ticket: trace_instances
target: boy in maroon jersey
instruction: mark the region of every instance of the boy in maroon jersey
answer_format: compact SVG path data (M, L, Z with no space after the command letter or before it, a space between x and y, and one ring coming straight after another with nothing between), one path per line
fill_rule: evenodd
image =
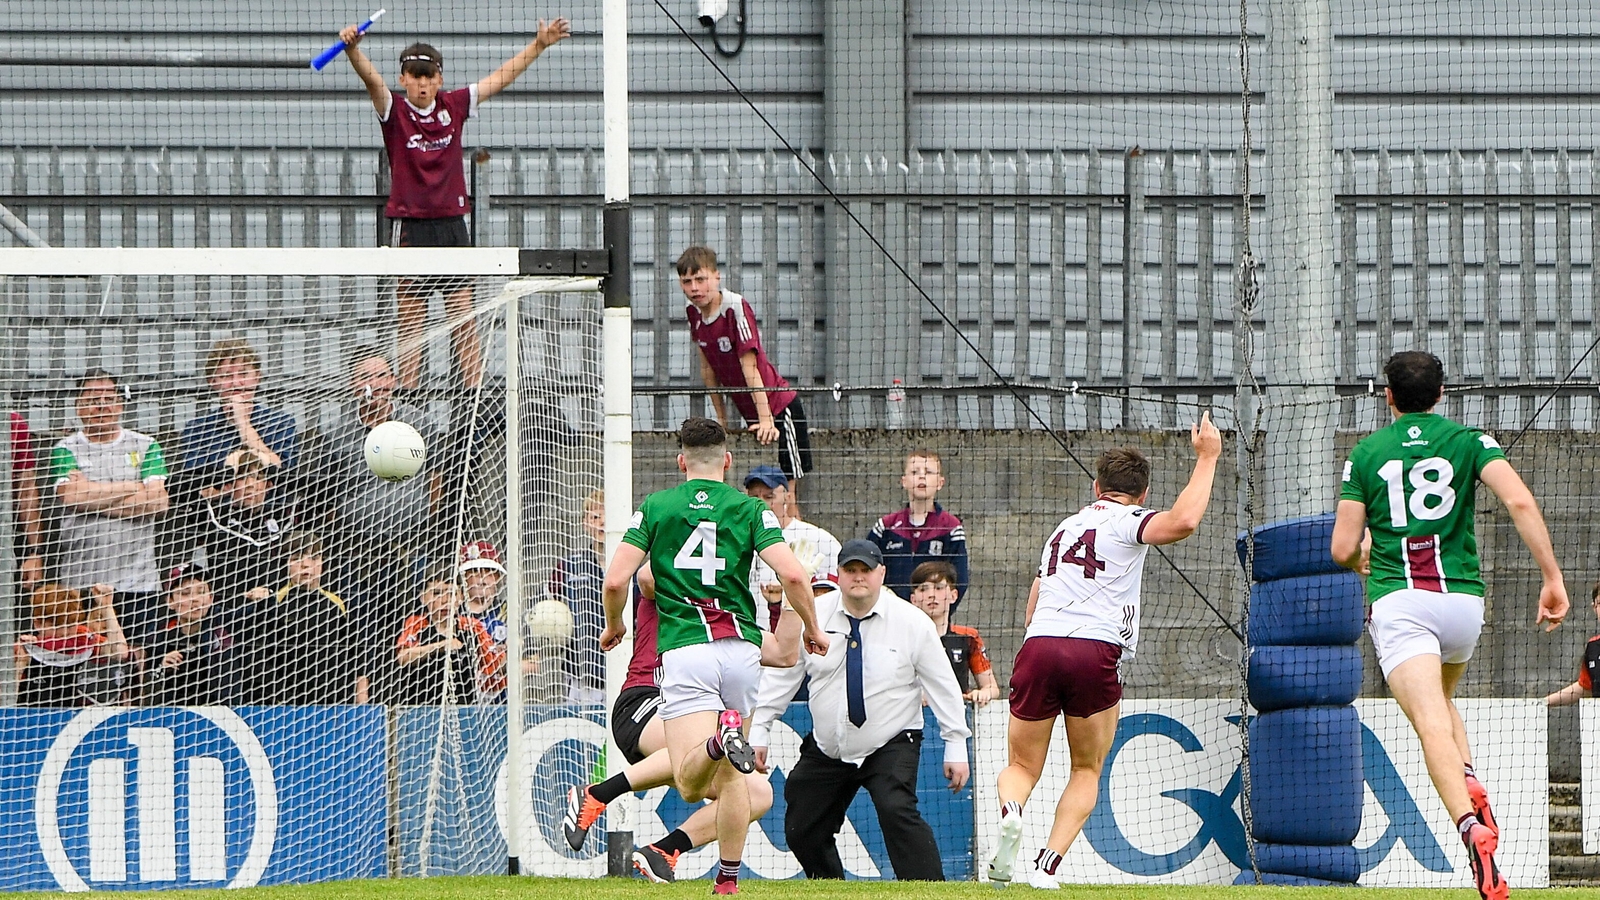
M790 517L799 518L797 491L799 479L813 468L807 423L796 393L776 370L765 353L753 307L742 295L722 289L715 251L705 246L693 246L684 251L676 263L680 286L689 302L686 311L692 339L699 350L701 375L706 387L753 388L752 392L731 394L733 403L761 445L778 443L778 464L789 480ZM718 422L727 428L727 413L723 394L710 395Z
M547 48L570 35L569 20L559 17L548 23L540 19L536 38L492 73L470 86L443 92L443 55L431 45L415 42L401 54L400 91L394 93L358 46L363 36L354 24L339 32L349 61L365 86L380 121L391 172L391 190L385 213L392 223L390 245L421 247L469 246L472 242L463 217L471 210L463 170L462 137L466 120L476 114L478 105L507 88ZM477 324L474 319L472 282L462 277L399 281L397 299L401 387L413 390L420 380L422 339L428 298L435 289L445 294L453 345L464 386L475 389L482 381L482 353Z

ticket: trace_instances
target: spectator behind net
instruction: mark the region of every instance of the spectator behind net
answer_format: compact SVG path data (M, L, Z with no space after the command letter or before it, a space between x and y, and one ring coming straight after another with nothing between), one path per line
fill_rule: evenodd
M205 381L217 399L217 406L186 423L179 438L175 460L180 503L194 503L204 490L214 494L215 486L231 480L240 453L250 451L275 475L288 476L297 463L297 436L294 418L261 402L256 396L262 379L260 354L244 339L231 338L214 342L204 362Z
M589 493L582 502L581 525L586 540L552 570L548 593L566 603L573 615L574 625L573 637L568 645L567 664L570 688L567 698L568 704L603 704L605 700L605 656L599 645L599 638L605 624L603 599L604 559L604 492L598 489Z
M204 548L209 587L214 591L217 619L237 630L249 603L244 594L251 588L272 583L282 566L283 540L293 531L296 518L293 503L287 492L276 490L269 467L252 450L240 450L233 454L232 479L218 486L218 492L202 501L205 519L196 526L195 544Z
M12 502L15 513L15 533L19 539L17 549L20 560L18 576L21 588L27 592L44 579L43 554L43 536L37 466L37 456L27 421L21 414L13 411L9 413L11 449Z
M396 638L394 652L401 675L400 702L410 705L437 705L445 702L448 695L456 705L479 705L504 692L504 653L498 650L481 622L459 611L460 597L452 567L440 566L429 572L418 601L424 612L407 617ZM450 693L446 693L446 661L449 657Z
M168 510L167 469L160 444L152 437L121 427L127 393L116 377L101 369L92 369L79 380L74 408L83 427L55 444L50 457L48 475L59 503L60 581L78 591L98 583L111 584L118 618L136 642L159 618L161 584L155 549L156 520Z
M358 586L371 603L370 620L374 634L395 635L411 610L416 588L413 574L426 567L425 551L435 544L431 518L444 499L439 457L432 453L418 476L396 484L374 477L365 464L363 447L368 431L387 421L404 421L417 429L430 449L442 445L438 434L420 409L395 399L396 380L387 357L371 347L359 347L350 358L348 395L336 421L327 429L319 455L306 481L308 517L331 535L331 549L348 581ZM383 653L378 675L381 683L393 676L393 654Z
M81 592L54 583L38 586L31 596L33 632L21 635L14 647L19 706L75 707L126 702L127 664L131 654L113 605L114 592L109 584L92 585L93 607L85 609Z
M493 642L496 652L506 653L508 625L500 592L504 581L505 572L498 550L489 541L477 541L462 545L458 552L457 571L465 588L464 613L481 623ZM524 675L538 674L540 666L537 656L530 650L522 665ZM487 700L493 703L501 703L506 700L503 679L500 690Z
M923 562L942 560L952 564L957 574L957 597L950 608L952 616L968 588L968 556L966 535L961 520L943 508L935 499L945 485L940 454L930 449L916 449L906 457L901 483L907 493L908 503L903 509L883 516L869 531L867 538L881 548L887 568L886 586L902 598L909 597L912 571Z
M204 568L192 561L174 568L168 578L166 598L171 617L153 634L144 647L147 670L145 696L149 704L159 706L191 706L224 705L234 700L236 640L233 633L223 625L214 611L214 597Z
M254 590L250 595L256 599L250 640L258 703L327 705L369 702L370 681L368 673L371 652L357 613L350 602L324 584L325 562L322 540L315 532L296 532L284 541L286 578L274 591Z

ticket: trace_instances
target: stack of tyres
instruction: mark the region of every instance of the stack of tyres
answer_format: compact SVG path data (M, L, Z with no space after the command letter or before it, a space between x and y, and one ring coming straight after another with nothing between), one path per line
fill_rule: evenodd
M1363 660L1357 646L1366 613L1360 578L1336 565L1330 555L1333 515L1318 515L1282 521L1254 529L1255 552L1247 636L1247 690L1256 714L1249 727L1252 791L1250 797L1257 866L1268 884L1353 884L1361 872L1353 842L1360 827L1364 780L1361 755L1361 726L1352 703L1360 693ZM1241 563L1245 563L1246 543L1242 534L1237 542ZM1245 872L1239 882L1253 882L1254 874Z

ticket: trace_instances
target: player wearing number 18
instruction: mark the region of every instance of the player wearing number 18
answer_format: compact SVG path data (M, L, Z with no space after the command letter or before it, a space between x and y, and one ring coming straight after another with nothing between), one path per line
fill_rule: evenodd
M1560 624L1570 606L1546 526L1536 502L1493 437L1432 413L1442 396L1444 374L1441 360L1427 352L1407 351L1394 354L1385 365L1386 399L1395 421L1356 444L1345 465L1330 552L1337 563L1367 576L1368 623L1378 661L1391 691L1418 734L1431 779L1465 842L1477 888L1486 900L1500 900L1510 893L1493 860L1499 833L1483 786L1474 773L1463 720L1450 698L1474 650L1483 623L1485 587L1480 572L1473 520L1477 482L1482 481L1501 499L1539 568L1543 579L1536 622L1548 622L1547 632Z
M989 880L1009 883L1023 830L1022 808L1042 774L1056 717L1063 716L1072 767L1045 846L1039 850L1026 882L1036 888L1056 889L1057 868L1096 804L1100 773L1118 725L1123 661L1132 658L1137 643L1142 572L1149 546L1179 542L1195 532L1208 505L1222 439L1206 412L1190 432L1197 459L1191 478L1169 511L1145 509L1150 477L1150 462L1137 450L1129 447L1106 451L1097 460L1093 502L1060 523L1047 541L1028 602L1025 639L1014 664L1011 685L1007 767L998 776L998 796L1001 806L997 852L987 868Z
M622 617L631 580L648 557L656 584L657 644L661 654L661 716L676 787L689 804L701 801L714 785L717 798L717 835L721 859L713 892L735 894L744 840L750 823L745 775L755 770L755 754L745 735L744 720L753 709L760 677L761 633L749 584L751 562L757 555L774 570L803 626L803 642L808 652L825 653L828 646L816 623L809 578L786 543L776 515L763 502L724 483L731 460L724 429L714 421L693 416L681 425L678 465L688 478L683 485L651 494L643 501L611 562L604 581L605 626L600 645L610 651L627 633Z

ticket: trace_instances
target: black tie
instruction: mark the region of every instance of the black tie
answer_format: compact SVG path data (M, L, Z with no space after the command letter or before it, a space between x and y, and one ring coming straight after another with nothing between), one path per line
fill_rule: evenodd
M860 619L846 615L851 624L848 647L846 653L846 668L848 717L852 725L858 728L864 724L867 718L863 685L861 637L860 632Z

